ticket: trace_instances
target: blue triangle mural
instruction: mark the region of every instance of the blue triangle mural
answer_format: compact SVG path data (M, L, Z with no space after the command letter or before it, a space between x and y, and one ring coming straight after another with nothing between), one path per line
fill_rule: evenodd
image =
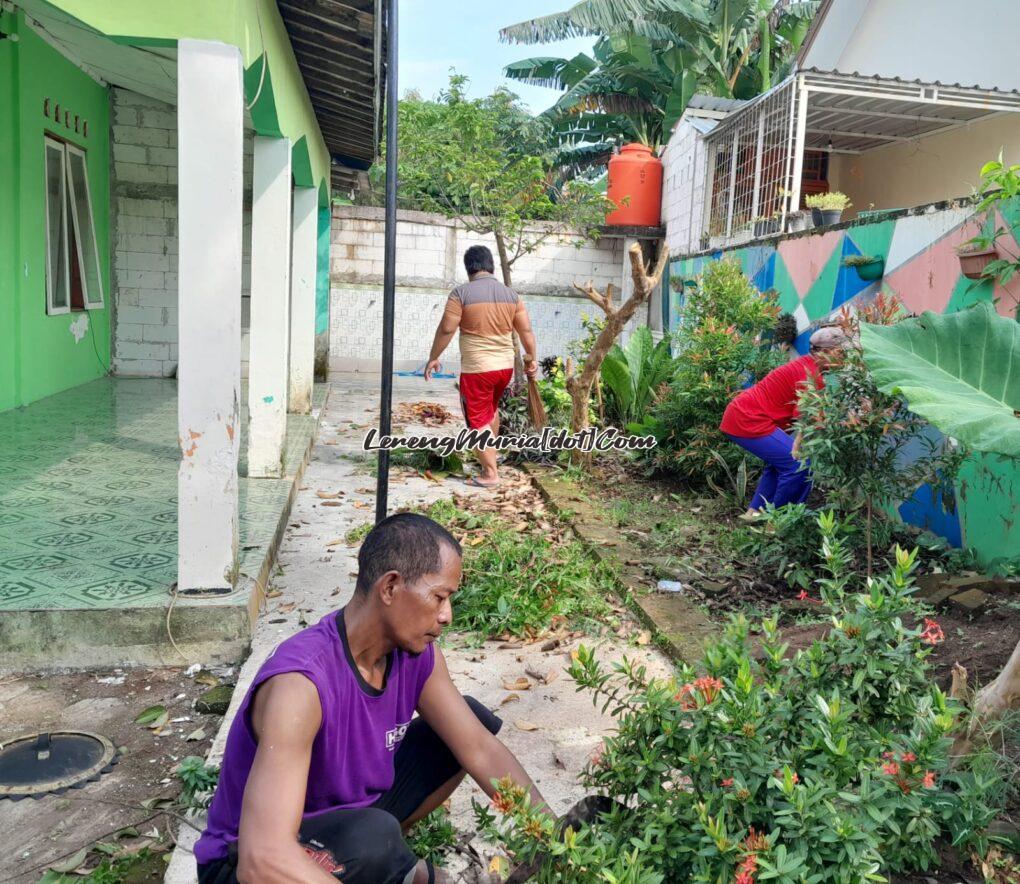
M844 267L841 263L836 281L831 309L835 310L848 301L855 297L874 283L862 280L854 267ZM843 240L841 258L863 254L848 235Z
M818 328L813 325L797 336L793 345L795 350L802 355L807 355L809 348L809 341L811 336Z
M770 253L760 268L752 277L752 282L759 291L765 292L774 287L775 275L776 253L774 249L770 249Z

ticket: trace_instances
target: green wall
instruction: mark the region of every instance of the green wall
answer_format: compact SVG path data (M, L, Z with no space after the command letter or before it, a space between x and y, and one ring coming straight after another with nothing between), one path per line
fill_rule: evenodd
M0 179L6 179L8 220L0 222L13 235L0 237L0 268L14 268L9 282L0 278L0 323L10 342L0 360L0 408L23 405L105 375L110 361L109 105L107 91L43 41L25 22L20 11L13 27L19 39L0 41L0 134ZM104 309L88 311L89 331L77 342L70 328L83 314L76 312L49 317L46 312L45 260L46 256L44 135L48 132L85 150L104 291ZM52 118L55 103L72 114L70 128ZM88 136L74 131L73 116L88 121ZM50 99L51 117L44 116L44 102Z
M245 89L249 102L254 98L261 78L262 90L250 113L258 134L289 137L295 148L294 167L297 186L322 186L321 205L328 204L330 159L275 0L176 0L172 2L145 2L141 0L49 0L52 4L119 42L137 45L154 44L171 45L179 38L215 40L240 47L245 70ZM261 77L264 56L269 60L265 78Z
M0 39L0 412L16 405L14 377L16 312L15 308L17 216L15 209L17 146L14 121L16 104L17 79L14 61L17 44L8 39ZM17 28L14 14L0 12L0 38Z

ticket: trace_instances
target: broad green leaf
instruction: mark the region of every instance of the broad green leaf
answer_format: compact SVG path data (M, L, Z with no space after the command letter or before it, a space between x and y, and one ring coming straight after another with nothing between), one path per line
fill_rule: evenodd
M893 326L862 325L861 336L864 359L883 392L903 397L912 411L931 422L938 430L978 451L1020 457L1020 323L997 315L991 304L984 302L954 314L940 315L927 310L921 317L905 320Z
M162 717L167 715L167 711L165 707L161 705L155 705L149 707L144 710L136 717L135 722L144 725L150 725L158 720Z

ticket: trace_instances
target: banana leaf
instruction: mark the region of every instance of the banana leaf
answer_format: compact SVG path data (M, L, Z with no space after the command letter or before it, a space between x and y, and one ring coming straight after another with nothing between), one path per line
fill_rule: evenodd
M959 312L940 316L930 311L892 326L861 325L861 340L864 358L882 392L903 397L911 410L933 424L938 430L978 451L1020 458L1020 323L998 315L990 303L984 302Z

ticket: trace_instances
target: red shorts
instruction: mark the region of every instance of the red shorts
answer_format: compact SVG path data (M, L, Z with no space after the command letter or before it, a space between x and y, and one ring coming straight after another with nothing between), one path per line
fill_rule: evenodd
M488 426L496 415L500 398L513 377L513 368L475 373L464 373L460 375L459 386L462 407L467 426L472 429L481 429Z

